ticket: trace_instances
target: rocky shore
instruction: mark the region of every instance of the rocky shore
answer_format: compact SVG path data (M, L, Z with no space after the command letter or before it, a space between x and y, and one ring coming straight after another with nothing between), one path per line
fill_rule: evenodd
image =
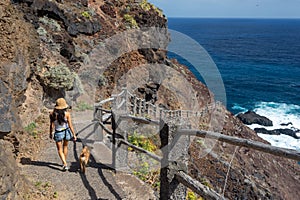
M269 119L267 117L261 116L257 114L253 111L248 110L250 111L246 111L248 112L238 114L237 117L238 118L245 124L248 125L254 124L258 124L264 126L273 126L273 122Z
M290 126L290 128L280 128L269 130L271 129L261 128L254 128L255 133L259 133L271 135L278 135L282 134L290 136L296 139L300 139L300 130L292 126L294 125L290 122L287 123L282 123L279 125L284 126ZM245 124L248 125L256 124L267 127L271 127L273 126L273 122L271 120L264 116L261 116L254 112L255 111L246 111L248 112L238 114L237 117L238 118Z

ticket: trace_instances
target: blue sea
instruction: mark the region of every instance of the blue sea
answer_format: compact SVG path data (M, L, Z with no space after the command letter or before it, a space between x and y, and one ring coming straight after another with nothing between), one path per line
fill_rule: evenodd
M210 19L168 18L168 28L181 33L194 40L206 50L214 62L221 76L224 85L226 96L226 108L235 114L249 110L254 110L259 114L270 118L273 122L274 126L267 129L284 128L279 124L284 123L293 122L288 128L300 129L300 19ZM296 149L300 150L300 141L287 136L269 136L259 134L274 145ZM199 66L193 66L188 59L182 57L173 52L168 53L169 58L176 58L179 62L188 66L201 81L203 81L202 74L198 72ZM254 125L250 128L260 127ZM180 48L186 48L183 44ZM217 94L215 99L219 100Z

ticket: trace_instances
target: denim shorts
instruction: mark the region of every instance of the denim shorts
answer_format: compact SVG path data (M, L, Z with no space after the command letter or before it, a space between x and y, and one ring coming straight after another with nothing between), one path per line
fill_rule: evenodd
M54 139L56 142L64 140L68 140L68 141L72 139L73 137L71 132L69 128L66 129L61 131L55 131L54 138Z

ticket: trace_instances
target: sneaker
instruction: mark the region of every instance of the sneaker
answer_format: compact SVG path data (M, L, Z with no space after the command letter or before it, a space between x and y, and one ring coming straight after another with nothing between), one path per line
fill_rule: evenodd
M63 166L62 171L68 171L69 170L68 166Z

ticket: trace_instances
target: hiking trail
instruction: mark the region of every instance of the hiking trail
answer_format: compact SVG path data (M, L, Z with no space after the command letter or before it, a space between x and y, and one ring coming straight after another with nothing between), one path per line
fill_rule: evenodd
M56 146L54 140L46 139L48 140L36 159L21 164L21 170L24 175L35 184L36 187L45 187L45 191L47 185L51 185L54 192L51 199L68 200L72 199L77 200L103 200L126 199L156 199L153 190L143 183L143 182L132 175L120 172L116 173L110 168L112 161L111 151L103 142L94 142L93 111L88 111L76 112L72 111L72 120L78 139L76 143L69 141L67 162L69 167L69 171L63 172L61 162L57 152ZM82 174L79 170L79 165L78 158L84 144L93 147L91 151L92 157L87 168L86 174ZM46 196L42 191L42 196ZM47 131L44 133L48 135Z

